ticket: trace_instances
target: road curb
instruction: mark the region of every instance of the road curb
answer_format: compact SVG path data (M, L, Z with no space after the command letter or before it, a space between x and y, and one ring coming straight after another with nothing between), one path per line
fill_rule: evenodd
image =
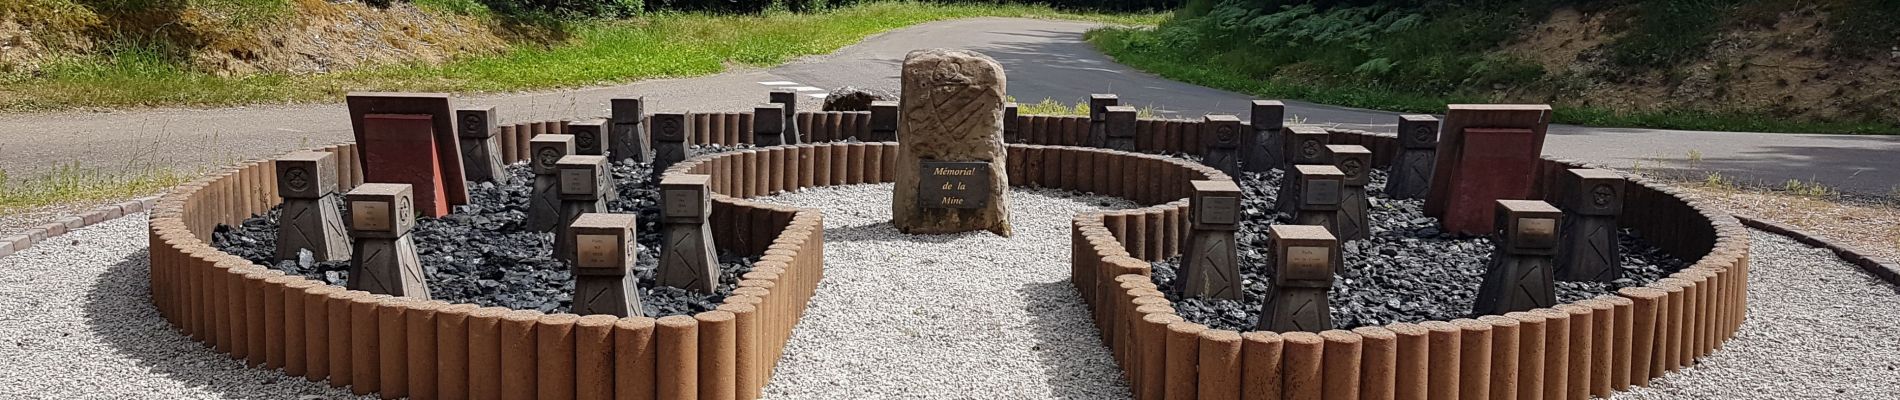
M1736 214L1736 218L1749 227L1788 237L1806 245L1830 250L1838 257L1889 284L1900 287L1900 265L1890 261L1867 255L1852 247L1831 242L1820 236L1812 235L1789 226L1771 221L1744 215Z
M116 204L106 205L75 216L61 217L55 220L10 236L0 237L0 257L4 257L27 249L34 245L75 230L113 220L129 215L142 213L156 206L159 196L147 196Z

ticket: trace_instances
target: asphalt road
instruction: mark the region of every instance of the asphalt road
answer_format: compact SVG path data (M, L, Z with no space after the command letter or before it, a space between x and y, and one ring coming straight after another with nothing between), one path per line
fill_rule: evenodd
M1006 66L1010 95L1029 103L1048 97L1073 104L1093 93L1117 93L1124 104L1151 107L1168 116L1195 117L1208 113L1246 114L1251 96L1166 80L1113 62L1080 39L1091 23L988 18L930 23L878 35L829 55L809 57L776 68L735 71L710 76L571 90L463 97L456 106L497 106L504 121L604 117L609 98L644 95L653 111L736 111L765 100L765 92L776 84L830 89L847 85L896 91L899 63L909 50L932 47L968 48L988 54ZM350 138L347 114L340 103L215 109L148 109L99 113L71 112L0 115L0 168L17 178L39 174L63 164L118 170L156 166L189 169L207 167ZM1900 189L1900 136L1855 136L1656 130L1553 125L1544 153L1611 166L1699 176L1712 171L1747 182L1777 185L1790 179L1815 180L1850 193L1894 196ZM1398 114L1289 101L1287 113L1311 123L1386 132L1394 130ZM806 97L800 108L817 109L818 100Z

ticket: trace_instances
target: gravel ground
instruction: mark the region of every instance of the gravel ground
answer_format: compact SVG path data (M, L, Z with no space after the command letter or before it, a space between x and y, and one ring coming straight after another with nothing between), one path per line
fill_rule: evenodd
M827 273L765 391L769 399L896 398L1128 398L1129 391L1068 278L1069 221L1074 214L1093 209L1132 207L1125 201L1046 190L1014 190L1009 202L1015 237L1002 238L984 232L923 236L902 235L890 223L890 183L815 189L766 199L773 203L825 209Z
M1659 379L1652 385L1615 396L1623 399L1900 399L1900 313L1900 290L1875 279L1823 249L1809 247L1777 235L1754 230L1748 316L1737 335L1720 350L1701 360L1699 365Z
M268 370L248 368L227 356L208 349L174 331L150 304L145 214L137 214L73 232L0 259L0 394L3 398L122 398L131 399L174 398L297 399L303 396L338 399L357 398L346 391Z

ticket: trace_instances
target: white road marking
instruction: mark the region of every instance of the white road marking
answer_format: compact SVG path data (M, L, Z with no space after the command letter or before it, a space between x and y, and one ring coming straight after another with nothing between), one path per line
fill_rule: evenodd
M757 82L762 85L773 86L788 86L799 85L795 82L785 81L767 81L763 82Z
M827 95L825 94L820 93L817 93L813 94L809 94L810 97L822 99L827 97Z
M792 90L804 92L805 91L823 91L824 89L816 87L804 86L799 86L797 87L791 87L787 88Z

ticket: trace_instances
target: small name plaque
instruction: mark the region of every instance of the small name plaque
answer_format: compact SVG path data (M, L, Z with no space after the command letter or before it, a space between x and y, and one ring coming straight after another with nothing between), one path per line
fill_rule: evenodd
M922 208L949 208L964 209L985 207L990 196L991 166L984 162L950 162L922 161L920 165L918 199Z

